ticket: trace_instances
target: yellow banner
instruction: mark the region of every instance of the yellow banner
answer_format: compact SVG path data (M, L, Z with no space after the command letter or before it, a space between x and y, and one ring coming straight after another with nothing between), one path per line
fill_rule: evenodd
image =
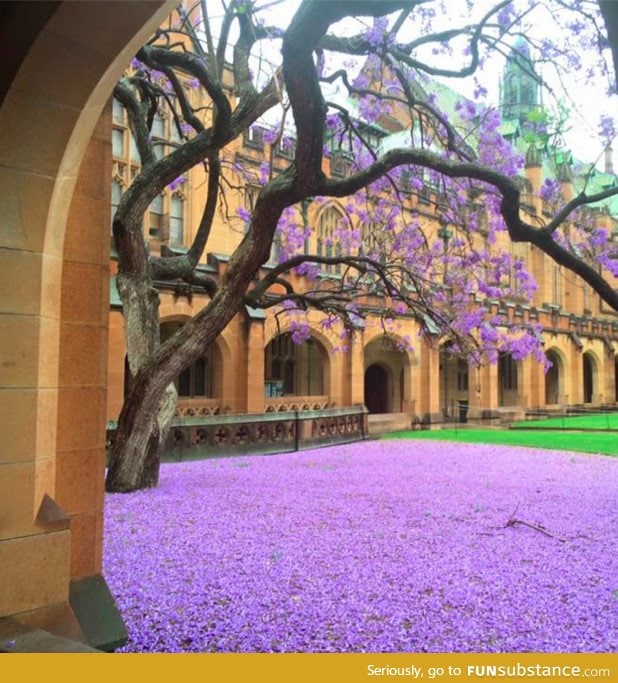
M4 655L0 661L0 681L8 683L41 680L47 683L80 683L101 680L111 683L135 682L198 683L226 681L284 683L374 682L431 681L453 683L527 681L561 682L578 679L618 682L618 654L422 654L403 654L185 654L135 655L114 654L95 657L84 654L20 654Z

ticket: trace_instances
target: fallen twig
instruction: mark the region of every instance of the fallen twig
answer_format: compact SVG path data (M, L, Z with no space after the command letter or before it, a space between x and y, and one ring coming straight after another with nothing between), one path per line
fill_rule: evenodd
M541 525L530 523L520 519L515 518L513 514L504 527L513 527L517 525L523 525L535 530L551 538L558 540L563 543L566 542L566 539L555 535L549 532Z

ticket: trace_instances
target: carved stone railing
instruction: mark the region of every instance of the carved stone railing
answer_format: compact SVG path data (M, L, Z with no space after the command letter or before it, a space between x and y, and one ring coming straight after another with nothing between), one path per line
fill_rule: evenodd
M176 409L175 418L182 418L218 415L225 412L222 408L220 402L216 399L203 398L191 399L180 398Z
M363 405L345 408L333 408L321 410L305 410L256 414L200 416L174 419L163 454L163 461L168 462L238 455L283 453L340 443L347 443L365 439L367 432L367 412ZM108 450L112 445L115 434L115 423L109 422L107 433Z
M322 410L335 407L329 403L329 397L326 395L316 395L312 396L291 396L276 398L264 398L265 413L280 412L287 412L317 410Z

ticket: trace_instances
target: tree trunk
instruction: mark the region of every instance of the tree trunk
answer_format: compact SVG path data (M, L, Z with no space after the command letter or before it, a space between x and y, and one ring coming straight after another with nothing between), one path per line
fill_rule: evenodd
M135 421L129 422L125 419L119 419L106 484L106 490L119 492L154 487L158 483L161 454L174 416L177 403L177 394L174 384L168 384L164 390L161 400L146 413L138 408L144 401L139 387L135 382L131 382L129 392L125 399L121 415L135 415ZM123 304L128 363L131 377L136 378L142 369L146 368L160 344L160 332L158 310L158 295L147 279L118 275L118 288Z
M161 455L175 411L177 396L174 385L170 383L158 405L152 406L144 390L131 391L124 404L117 428L105 487L108 492L128 492L156 486L158 482Z
M111 492L128 492L155 486L157 482L161 450L164 445L175 409L177 396L172 384L181 371L200 356L242 308L247 288L262 264L268 260L277 222L284 208L299 200L292 190L291 172L281 174L272 183L272 189L263 196L256 206L252 231L246 235L230 260L219 286L210 303L190 320L161 346L158 313L158 294L144 265L145 252L131 259L138 237L142 248L141 223L129 234L122 230L119 219L115 220L114 229L121 237L116 239L119 254L126 254L125 266L118 275L118 288L123 304L129 366L134 379L120 414L106 480L106 491Z

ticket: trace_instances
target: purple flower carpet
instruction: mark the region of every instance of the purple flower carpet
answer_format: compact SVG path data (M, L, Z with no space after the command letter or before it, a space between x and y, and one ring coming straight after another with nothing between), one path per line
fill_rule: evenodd
M141 493L107 495L103 570L129 630L128 652L282 652L615 651L618 645L618 458L521 448L439 442L375 441L277 456L232 458L163 465L159 488Z

